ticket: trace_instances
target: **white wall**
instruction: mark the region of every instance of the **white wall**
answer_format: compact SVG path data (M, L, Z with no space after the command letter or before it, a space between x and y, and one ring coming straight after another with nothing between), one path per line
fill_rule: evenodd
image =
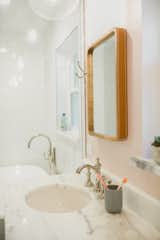
M43 157L43 152L48 150L48 144L46 140L41 138L34 141L31 149L27 149L27 143L32 135L36 135L39 133L49 133L47 98L48 86L46 72L47 72L46 65L47 40L45 32L48 25L48 23L34 14L29 5L29 2L25 0L15 0L10 2L10 4L4 8L0 5L0 88L0 166L3 165L30 164L37 165L47 168L48 164Z
M63 169L63 158L65 162L66 168L70 169L70 166L75 163L76 159L80 159L81 148L78 147L80 143L76 143L76 146L71 143L68 143L68 139L61 139L57 140L58 144L56 144L56 77L55 50L65 39L77 24L79 20L80 9L74 14L60 22L52 22L46 21L36 15L31 9L29 5L29 1L23 0L13 0L6 8L0 7L0 97L0 165L31 164L35 164L47 168L48 164L47 161L44 161L43 152L48 151L48 144L46 140L42 138L34 140L31 149L26 148L29 138L40 133L48 134L56 145L57 149L57 154Z
M46 164L43 160L43 149L46 149L47 145L43 140L33 144L33 150L27 150L27 142L32 135L35 135L40 132L46 132L47 125L46 118L47 120L46 101L46 95L47 87L46 89L45 67L44 63L45 57L45 39L40 35L36 43L31 43L26 40L23 33L19 32L0 32L1 37L0 40L0 111L0 165L25 164L38 164L45 166Z
M87 37L87 45L91 45L94 41L103 35L107 33L105 32L110 29L110 31L113 27L120 26L125 26L126 9L124 8L125 0L115 1L117 0L101 0L97 2L96 0L86 0L86 17L87 29L86 33Z
M153 142L154 136L160 136L160 111L159 104L160 82L160 29L159 27L160 17L159 13L160 9L160 0L142 0L143 20L143 135L144 155L147 157L152 157L151 144Z
M47 103L47 123L48 127L47 132L48 130L48 136L49 134L52 139L54 143L55 142L56 136L56 74L55 57L55 53L54 34L54 29L55 25L53 23L49 25L47 30L46 33L46 44L45 51L46 49L45 56L45 75L47 91L46 97Z

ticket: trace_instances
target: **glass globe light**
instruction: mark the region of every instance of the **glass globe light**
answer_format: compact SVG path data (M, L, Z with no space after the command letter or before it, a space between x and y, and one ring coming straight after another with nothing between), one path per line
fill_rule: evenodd
M47 20L61 20L65 18L65 17L69 15L75 10L79 3L79 0L29 0L30 5L33 11L39 16Z

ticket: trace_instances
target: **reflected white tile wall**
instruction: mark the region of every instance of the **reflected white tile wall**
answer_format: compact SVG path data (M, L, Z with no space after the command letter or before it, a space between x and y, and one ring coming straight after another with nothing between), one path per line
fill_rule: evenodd
M9 5L4 8L0 5L0 90L0 165L31 164L35 164L47 168L48 164L43 158L43 152L47 150L48 146L45 139L38 139L34 141L31 149L27 149L27 142L30 137L39 133L44 133L49 135L54 142L56 135L56 81L55 50L64 40L68 34L72 31L76 24L77 20L74 16L69 17L67 21L54 23L48 22L35 15L29 6L29 1L23 0L13 0ZM70 162L71 164L76 162L75 158L80 160L79 153L82 149L77 149L71 145L71 147L67 144L56 141L59 159L58 160L61 166ZM66 150L62 151L63 147Z
M46 54L46 62L47 72L46 70L47 78L46 76L48 89L47 95L48 107L48 125L53 137L54 135L56 139L57 160L57 164L60 171L69 173L75 171L76 167L82 165L82 153L81 140L78 142L71 141L67 138L62 136L57 133L56 118L56 113L57 115L56 108L57 104L56 101L57 99L56 94L56 68L55 55L55 51L64 41L76 26L78 24L79 18L78 12L71 16L64 21L56 22L54 26L50 26L48 29L48 41L47 46L48 46L47 50L48 54ZM61 92L61 97L62 101L61 103L64 107L66 100ZM63 68L61 71L63 72ZM64 88L64 84L62 87Z
M25 164L37 164L47 168L47 163L43 159L43 153L48 147L47 143L42 139L33 143L33 147L31 150L27 149L27 142L31 136L40 132L49 133L48 129L47 110L47 101L46 66L45 62L46 54L46 38L44 32L48 24L35 15L24 0L16 0L5 10L0 7L0 90L0 165Z

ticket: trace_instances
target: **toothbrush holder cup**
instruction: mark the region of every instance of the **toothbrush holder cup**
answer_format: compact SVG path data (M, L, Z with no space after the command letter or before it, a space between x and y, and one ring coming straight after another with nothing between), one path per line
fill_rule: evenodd
M120 213L122 211L123 203L123 192L121 187L119 190L117 190L118 186L119 185L109 185L107 189L105 189L105 195L104 193L105 199L105 208L107 212L117 214L115 213Z

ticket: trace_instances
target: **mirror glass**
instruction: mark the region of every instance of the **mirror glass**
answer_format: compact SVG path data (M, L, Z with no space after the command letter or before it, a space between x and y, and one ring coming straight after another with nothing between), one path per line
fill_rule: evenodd
M68 173L74 171L80 164L81 160L85 155L86 151L85 136L85 123L84 118L85 113L84 92L84 80L85 76L83 72L85 68L84 55L85 54L84 49L85 49L84 42L85 38L84 31L84 1L80 0L79 4L73 14L67 17L62 21L60 21L56 30L56 34L58 31L58 39L55 33L55 69L52 70L56 73L55 79L56 81L56 91L55 89L56 99L55 103L56 105L56 130L55 128L56 136L56 144L57 148L56 150L58 162L59 169Z
M115 39L114 35L108 39L94 49L93 54L93 82L94 90L93 88L94 108L94 131L98 133L113 136L117 136L117 124L116 99L117 101L116 92L116 64Z
M88 75L87 76L88 102L88 122L89 134L98 137L105 139L112 140L118 140L125 139L128 133L127 116L127 37L126 30L121 28L116 28L101 38L97 41L88 49L87 68Z
M57 49L56 51L57 73L57 127L58 129L72 132L79 134L78 133L80 126L80 93L79 80L76 75L78 58L78 40L79 42L78 35L78 28L77 26ZM61 129L63 128L62 123L62 116L65 114L66 119L67 123L66 129Z

